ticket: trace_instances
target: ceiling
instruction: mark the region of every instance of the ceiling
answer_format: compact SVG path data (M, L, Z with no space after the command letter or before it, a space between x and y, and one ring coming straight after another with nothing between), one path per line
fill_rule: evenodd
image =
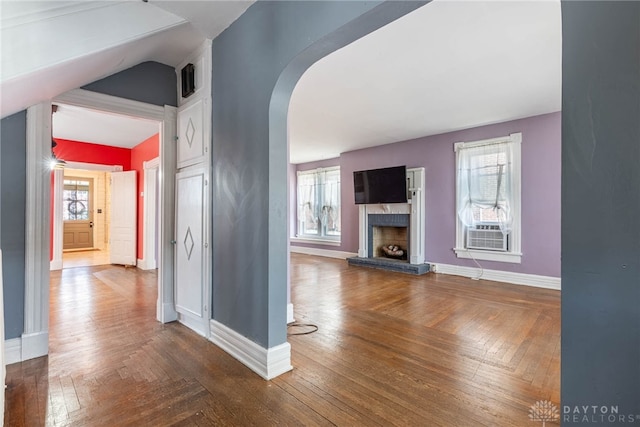
M302 77L293 93L289 109L290 159L293 164L337 157L340 153L373 146L556 111L561 109L561 36L560 5L559 1L512 2L502 1L435 1L316 62ZM157 28L136 39L75 60L87 62L88 75L57 82L55 74L48 77L59 84L49 86L50 97L95 80L96 69L105 74L104 63L121 65L107 69L108 75L149 59L175 66L206 37L214 38L251 5L246 1L151 1L131 8L143 16L148 10L139 7L156 6ZM131 147L147 138L139 136L157 129L157 124L125 119L117 124L118 129L131 129L131 137L112 135L105 141L99 114L62 106L54 116L54 137ZM90 10L99 18L114 6L112 1L107 8ZM132 2L116 2L130 8ZM107 131L115 129L114 124L105 126ZM105 120L118 120L110 114Z
M132 148L154 135L160 131L160 124L153 121L97 111L58 103L58 107L52 118L53 137L57 138L125 148Z
M358 149L557 111L561 110L561 26L560 3L555 1L434 1L399 19L317 62L303 75L294 91L289 110L291 163L298 163L337 157L340 153Z

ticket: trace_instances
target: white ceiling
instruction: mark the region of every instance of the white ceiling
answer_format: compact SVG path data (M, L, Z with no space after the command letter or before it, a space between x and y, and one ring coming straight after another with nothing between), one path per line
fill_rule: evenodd
M75 141L127 148L132 148L160 131L160 124L153 121L97 111L64 104L55 104L59 107L52 117L53 137Z
M317 62L304 74L295 89L289 109L290 143L290 162L299 163L336 157L343 152L561 110L561 26L560 3L556 1L434 1Z
M143 2L139 0L75 1L48 0L44 1L0 0L0 117L4 117L61 94L147 61L154 61L175 67L201 45L205 38L215 37L241 15L252 2L248 1L203 1ZM197 25L184 18L193 15L196 11L200 12ZM206 26L207 32L199 31Z
M559 1L435 1L363 38L317 62L303 75L292 96L289 118L291 163L297 163L337 157L341 152L561 110L561 36L560 5ZM2 117L6 115L6 89L17 88L34 94L30 97L20 92L20 99L35 103L150 59L174 67L207 37L215 37L251 5L246 1L152 1L146 4L132 6L129 2L108 2L110 9L91 9L97 19L108 10L116 12L115 6L129 7L144 16L150 7L163 10L152 12L166 28L157 28L111 48L80 57L56 66L44 67L24 76L22 86L2 80ZM104 129L92 134L92 130L100 129L95 111L72 122L71 115L78 117L82 112L63 106L54 117L54 137L104 143ZM149 124L136 121L118 122L118 129L131 129L131 135L140 127L140 136L125 137L108 136L109 145L133 146L145 139ZM3 64L7 60L3 49Z

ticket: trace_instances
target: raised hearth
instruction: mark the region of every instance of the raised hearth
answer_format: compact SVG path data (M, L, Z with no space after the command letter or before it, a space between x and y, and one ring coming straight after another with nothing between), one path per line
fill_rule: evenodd
M411 264L404 260L394 260L396 259L378 257L372 258L352 257L347 259L349 265L369 267L391 271L400 272L409 274L420 275L428 273L430 270L430 265L426 263L420 264Z

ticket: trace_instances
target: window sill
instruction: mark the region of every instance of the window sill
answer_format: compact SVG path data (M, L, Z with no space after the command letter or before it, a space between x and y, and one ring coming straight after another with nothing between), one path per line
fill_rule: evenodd
M511 263L520 264L522 255L521 253L509 252L485 251L481 250L472 250L464 248L453 248L458 258L474 259L478 260L493 261Z
M341 241L339 240L321 238L303 237L291 237L290 240L291 243L317 244L331 246L341 246Z

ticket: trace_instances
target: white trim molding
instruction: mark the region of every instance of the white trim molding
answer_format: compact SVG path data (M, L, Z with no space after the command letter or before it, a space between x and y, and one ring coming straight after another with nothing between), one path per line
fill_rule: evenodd
M442 274L456 275L471 278L476 278L480 275L479 279L536 287L561 291L561 278L557 277L503 271L495 270L482 269L475 267L468 267L436 263L429 263L435 267L437 273Z
M53 252L50 264L50 270L61 270L63 267L63 191L64 171L61 169L54 169L54 178L53 193L52 197L53 201L53 216L52 220L53 224L53 233L52 240Z
M5 364L7 365L15 363L18 363L22 361L22 345L21 338L19 337L17 338L9 339L4 341L4 350Z
M294 306L292 303L288 303L287 306L287 324L289 324L295 322L294 313Z
M116 172L123 171L123 165L106 165L89 163L81 162L69 161L65 161L65 168L70 169L76 169L96 171L107 172Z
M304 247L291 245L290 248L290 252L311 255L327 257L331 258L344 259L357 256L357 254L349 252L339 251L317 248Z
M510 252L503 252L484 250L479 250L469 249L462 247L464 248L453 248L458 258L472 259L510 263L521 264L522 253Z
M48 354L48 331L44 331L28 334L23 334L21 338L21 349L22 361L33 359Z
M214 320L211 320L211 333L210 340L215 344L266 380L272 379L280 375L293 369L291 365L291 348L288 342L279 345L268 349L262 347L254 342L222 324Z
M319 238L301 237L291 237L290 240L291 243L297 243L310 244L330 246L341 246L340 240L332 240Z
M157 196L157 181L160 163L159 157L143 162L144 175L143 190L143 228L142 232L143 246L143 255L142 259L138 259L138 268L145 270L149 270L157 268L156 251L157 244L156 239L156 221L158 209Z
M175 149L177 107L165 106L163 107L81 89L75 89L55 97L54 102L119 114L157 121L161 123L160 154L160 162L158 188L160 208L159 213L159 227L160 243L158 247L158 291L157 312L156 316L159 321L165 323L177 320L177 314L174 307L173 290L174 259L171 241L173 237L174 205L174 186L176 156Z
M47 355L48 349L49 286L50 262L49 245L50 241L49 216L51 175L48 163L42 160L51 158L51 102L46 102L27 108L27 131L26 140L27 144L26 163L26 203L25 275L25 305L22 356L32 358ZM40 341L45 338L45 345Z
M175 309L174 290L174 246L172 242L174 235L175 209L176 141L177 132L177 107L165 106L161 131L160 146L160 160L158 180L158 226L159 232L158 253L156 263L158 267L158 288L157 319L164 324L177 320L178 315Z
M81 89L74 89L55 97L54 102L92 109L132 116L153 120L160 121L164 120L164 107L146 103L99 93Z

